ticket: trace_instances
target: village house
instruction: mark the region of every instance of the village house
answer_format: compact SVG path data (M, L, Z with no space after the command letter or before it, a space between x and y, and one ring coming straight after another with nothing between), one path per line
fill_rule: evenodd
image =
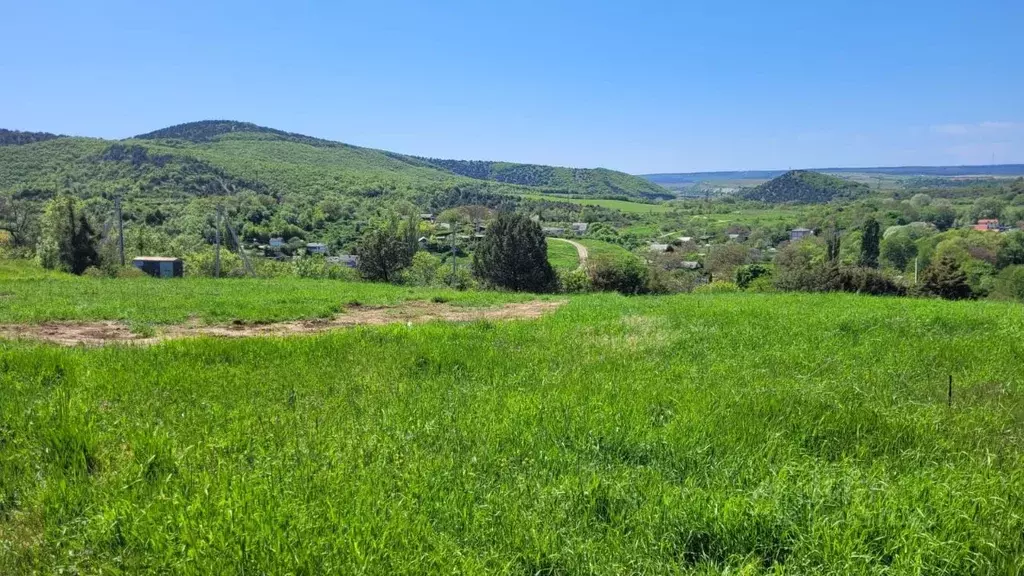
M813 235L813 231L807 228L800 227L790 230L790 241L796 241L804 238Z
M588 229L588 223L580 222L572 223L571 226L572 231L578 235L582 235L586 233Z
M669 244L653 243L649 245L649 250L652 252L666 253L670 252L674 252L674 248Z
M1001 229L1000 223L998 219L979 219L976 224L971 227L977 231L1000 231Z
M306 248L307 254L314 255L327 255L327 245L322 243L307 243Z

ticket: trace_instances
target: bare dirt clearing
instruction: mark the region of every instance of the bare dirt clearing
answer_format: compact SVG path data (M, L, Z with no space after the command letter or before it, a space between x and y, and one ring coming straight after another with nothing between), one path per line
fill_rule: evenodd
M238 323L227 325L206 325L195 322L178 325L155 326L150 334L138 334L127 324L115 321L53 322L38 324L16 324L0 325L0 339L23 339L43 341L68 346L82 345L93 346L116 343L153 344L166 340L203 336L226 337L281 336L316 333L348 327L381 325L397 323L421 323L433 321L468 322L483 320L504 320L537 318L558 308L565 301L532 301L520 303L511 303L496 307L472 308L432 302L411 302L391 307L372 307L354 306L331 318L265 323Z

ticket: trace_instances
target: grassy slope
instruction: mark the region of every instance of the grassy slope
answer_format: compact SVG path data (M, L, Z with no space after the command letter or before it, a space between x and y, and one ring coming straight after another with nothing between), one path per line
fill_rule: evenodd
M547 253L549 261L556 270L573 270L579 266L579 262L578 253L575 247L570 244L558 240L548 239L547 244Z
M539 321L360 329L311 338L177 341L153 348L65 349L0 343L0 419L4 449L0 472L0 573L18 574L72 565L82 572L246 572L501 573L717 573L728 568L748 574L1006 573L1024 569L1020 496L1024 487L1021 437L1024 309L1015 306L867 298L844 295L740 295L625 299L610 295L578 297L554 316ZM956 376L955 405L946 407L946 375Z
M613 258L618 258L630 256L630 252L621 246L598 240L588 239L580 239L579 242L587 247L589 257L594 258L608 257Z
M455 305L475 306L527 300L535 296L484 292L461 292L443 289L410 288L381 284L288 278L282 279L239 279L219 280L203 278L164 280L145 278L123 279L96 279L59 274L35 273L31 267L10 265L0 260L0 323L13 323L76 320L122 320L132 322L169 324L180 323L192 318L211 323L226 323L234 320L255 322L328 317L341 311L347 304L388 305L411 300L443 299Z

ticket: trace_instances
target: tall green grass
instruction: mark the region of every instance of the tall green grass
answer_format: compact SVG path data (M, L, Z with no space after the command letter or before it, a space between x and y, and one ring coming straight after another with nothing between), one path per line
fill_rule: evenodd
M836 295L735 295L628 298L610 295L579 296L552 316L538 321L377 327L288 339L180 340L149 348L62 349L0 342L0 573L513 574L1015 574L1024 569L1024 466L1022 461L1024 313L1020 307L988 303L949 303ZM947 377L954 375L953 406L947 404Z
M534 299L535 295L515 294L481 291L462 292L448 289L403 287L377 283L289 278L265 279L219 279L195 278L161 279L150 278L112 279L77 277L66 274L33 274L23 270L21 275L0 276L0 323L35 323L47 321L118 320L135 323L181 323L191 319L214 323L234 321L262 322L329 317L352 305L374 306L391 305L414 300L433 300L447 302L456 306L481 306Z

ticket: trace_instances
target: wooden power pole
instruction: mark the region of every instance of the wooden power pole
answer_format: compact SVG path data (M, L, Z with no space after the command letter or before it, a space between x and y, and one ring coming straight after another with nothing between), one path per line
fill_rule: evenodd
M220 224L222 207L218 204L216 211L215 236L215 248L214 271L215 278L220 278L220 246L221 242L220 235Z

